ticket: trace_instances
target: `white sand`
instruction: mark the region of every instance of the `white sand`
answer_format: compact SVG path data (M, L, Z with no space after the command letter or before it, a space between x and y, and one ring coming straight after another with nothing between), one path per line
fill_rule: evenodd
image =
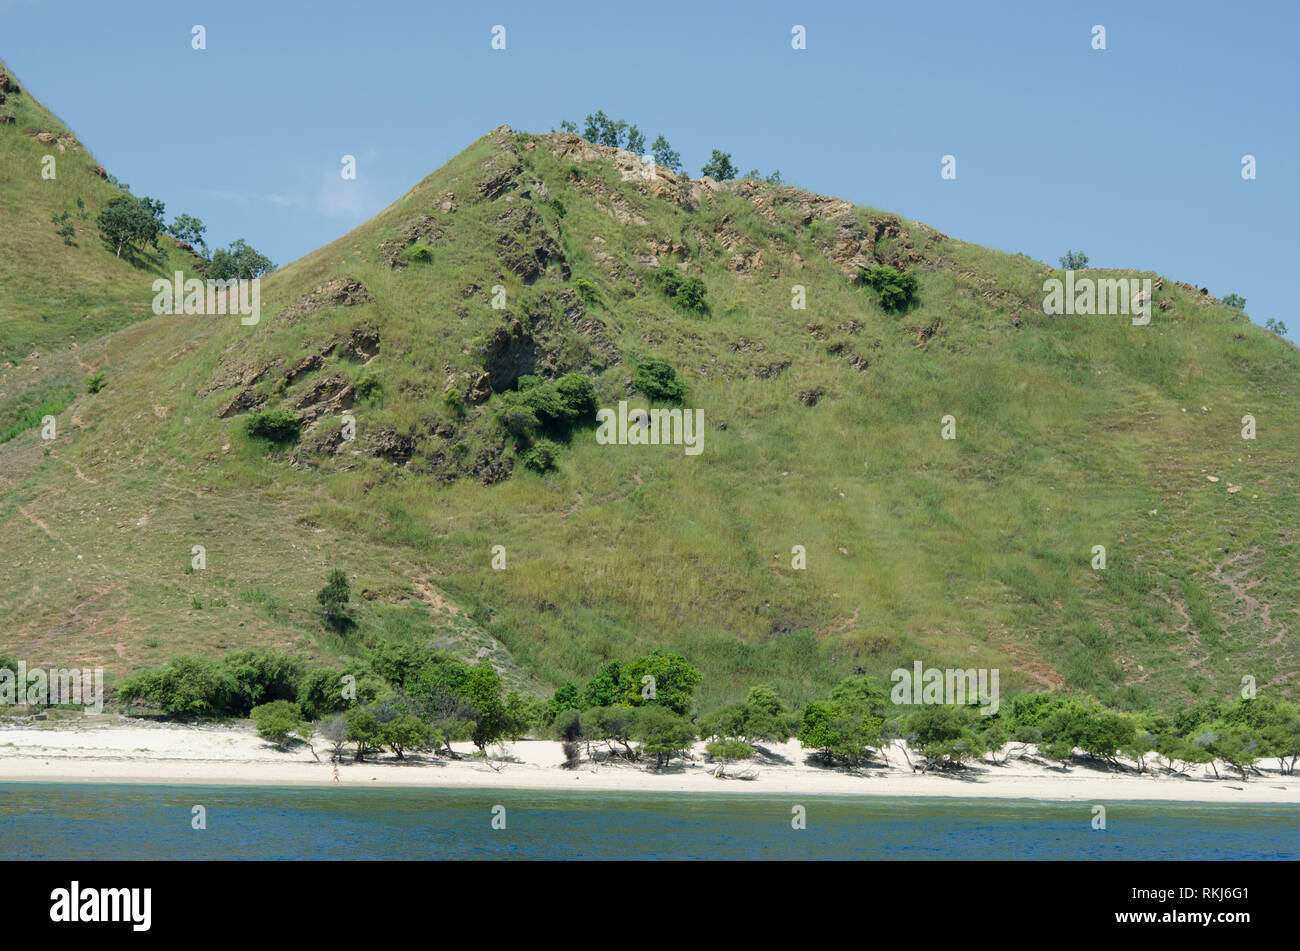
M560 743L530 740L508 744L505 752L493 749L493 767L471 757L472 744L455 745L465 758L455 762L428 754L409 754L405 763L386 753L374 761L355 763L348 752L339 763L340 784L477 788L504 788L852 795L920 797L1007 798L1092 801L1138 800L1262 803L1300 803L1300 777L1280 776L1275 760L1260 763L1266 775L1243 782L1220 763L1217 781L1209 767L1196 767L1187 775L1170 775L1159 766L1146 775L1090 767L1081 761L1066 771L1014 753L1007 763L985 761L960 771L913 773L899 748L888 751L889 764L875 764L852 774L811 765L797 742L769 746L774 758L729 765L728 773L752 773L752 780L715 778L700 743L689 761L677 759L663 772L617 760L593 764L585 758L578 770L563 769ZM0 725L0 781L186 783L281 785L333 785L328 743L316 740L319 763L303 745L282 751L258 737L250 725L218 726L161 725L105 715L67 722L52 721Z

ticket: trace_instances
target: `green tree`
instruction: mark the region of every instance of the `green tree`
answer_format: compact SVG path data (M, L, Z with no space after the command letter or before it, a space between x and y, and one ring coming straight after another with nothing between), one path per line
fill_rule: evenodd
M1080 270L1085 269L1088 265L1089 260L1087 255L1080 251L1067 250L1066 254L1059 258L1059 263L1062 270Z
M303 722L302 712L297 704L284 700L277 700L251 708L250 715L256 726L259 735L279 745L283 745L291 733L299 730Z
M630 731L632 736L639 744L639 753L655 756L657 768L665 767L672 757L690 749L696 738L696 730L688 719L663 706L645 706L636 711Z
M408 751L420 751L429 749L439 744L441 739L433 728L412 713L401 713L379 724L378 742L387 747L401 760L405 758L404 753Z
M169 717L192 717L216 714L221 690L221 675L216 663L206 658L179 656L162 668L137 674L124 681L118 690L118 698L126 707L142 702L155 706Z
M655 272L655 282L663 292L677 308L688 313L707 315L710 310L706 299L707 287L701 278L691 275L684 275L672 268L663 267Z
M661 705L679 715L688 715L692 703L694 687L701 681L703 675L679 654L655 650L651 654L638 658L627 665L622 676L622 702L630 706Z
M1105 714L1097 712L1084 718L1078 737L1078 745L1091 756L1115 764L1117 752L1132 743L1135 737L1135 725L1130 718L1116 714Z
M915 745L926 759L927 769L939 765L958 765L982 755L985 749L982 739L972 720L977 715L970 707L941 704L918 705L907 717L907 727Z
M485 751L488 746L506 739L515 728L502 695L503 687L500 677L491 663L485 660L469 668L468 675L460 689L461 696L473 713L473 726L472 740L480 751Z
M274 269L274 265L271 260L250 246L241 238L231 243L227 249L217 249L212 255L207 270L207 275L210 279L221 280L249 280L260 277Z
M623 748L622 756L635 761L639 755L630 745L636 726L638 711L632 707L616 704L608 706L596 707L582 711L580 721L582 734L590 741L604 741L611 753L615 753L613 743L619 743Z
M726 181L736 178L738 171L732 163L730 154L714 148L710 160L702 167L702 175L720 181Z
M330 574L325 585L317 594L317 601L322 606L324 623L327 628L339 633L343 633L352 627L354 623L348 612L347 606L350 598L350 589L346 575L341 569L335 569Z
M221 666L221 686L218 705L221 712L234 716L247 716L254 707L278 700L295 701L302 672L297 662L281 652L259 648L249 648L227 656Z
M610 122L603 110L587 115L582 138L594 144L600 143Z
M171 235L179 240L201 249L204 256L208 253L204 235L207 229L203 222L196 217L184 213L175 218L167 230Z
M870 754L871 748L878 745L882 736L883 718L872 716L866 707L850 708L836 700L810 703L805 707L797 738L804 747L817 750L832 764L841 763L853 768Z
M97 226L103 239L115 249L116 256L120 258L122 250L137 247L142 251L148 244L155 243L163 227L162 219L164 204L147 197L138 197L125 193L115 197L102 209L97 218Z
M620 701L622 695L623 667L621 662L614 660L606 663L588 680L583 690L581 708L585 710L593 708L610 706Z
M651 151L657 164L678 173L682 172L682 165L680 154L672 149L669 143L663 135L659 135L651 145Z
M288 410L260 410L249 415L245 424L245 432L249 439L258 442L270 443L274 446L281 447L293 444L298 440L301 430L301 422L295 414Z
M626 146L627 150L639 155L644 154L646 147L646 141L644 135L634 123L629 129Z
M738 760L747 760L755 756L755 750L750 744L737 740L719 739L708 743L705 750L711 758L719 763L714 775L718 778L723 778L725 774L725 768L731 762Z
M1230 293L1222 299L1222 303L1226 306L1236 309L1245 311L1246 299L1235 293Z
M355 707L347 712L345 716L347 725L346 740L355 743L355 759L359 762L363 761L367 753L377 751L382 747L382 726L371 707Z

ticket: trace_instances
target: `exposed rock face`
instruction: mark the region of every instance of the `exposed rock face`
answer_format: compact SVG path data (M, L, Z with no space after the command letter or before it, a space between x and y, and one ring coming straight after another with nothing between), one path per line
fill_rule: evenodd
M218 412L218 418L225 419L260 407L267 402L267 398L258 394L250 388L243 389Z
M286 387L292 385L305 374L317 371L323 367L325 360L318 354L312 354L305 358L295 367L286 373L283 379Z
M527 284L534 282L551 263L558 263L565 279L570 276L569 267L559 246L548 230L544 221L530 203L515 202L498 217L495 243L503 265Z
M351 388L347 381L339 375L334 375L322 380L318 381L305 393L300 397L296 405L297 409L303 409L325 401ZM352 400L349 396L345 407L340 404L340 409L352 406Z
M534 374L536 367L536 342L531 334L525 331L519 319L512 319L507 327L499 327L486 344L483 354L491 389L497 393L513 386L520 376Z
M791 366L791 361L785 360L755 367L752 372L754 377L758 379L771 379L778 376Z
M491 391L500 392L514 385L519 376L534 374L550 380L572 371L597 373L621 360L620 352L610 339L603 324L587 314L583 302L571 288L556 292L546 292L529 305L526 324L515 318L495 330L483 348L482 354Z
M320 285L286 308L280 316L285 319L294 319L317 311L328 306L353 306L374 302L373 297L363 283L352 278L336 278Z
M824 389L818 388L814 388L798 392L798 398L803 405L811 407L816 405L825 393Z
M353 329L340 354L345 359L360 362L367 362L378 354L380 347L380 334L374 327L365 326Z
M405 464L411 457L415 450L415 441L411 436L399 435L390 429L379 433L367 444L366 449L373 455L400 464Z

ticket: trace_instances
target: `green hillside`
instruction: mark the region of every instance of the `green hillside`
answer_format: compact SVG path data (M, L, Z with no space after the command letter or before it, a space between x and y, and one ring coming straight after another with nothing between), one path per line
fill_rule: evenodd
M365 225L263 280L258 324L227 316L149 316L151 274L117 263L79 224L77 248L39 231L58 202L10 158L33 159L32 101L18 99L28 118L0 129L2 206L39 250L15 264L7 227L0 280L19 289L4 304L3 348L70 346L74 311L100 315L75 352L108 380L61 412L55 441L29 429L0 446L0 548L7 581L0 593L0 649L33 662L101 664L118 676L176 655L272 645L317 658L359 655L382 639L414 640L493 659L512 681L539 693L660 645L684 653L705 675L696 692L705 708L767 680L799 704L855 670L882 675L898 665L1001 667L1003 690L1073 686L1120 705L1174 708L1194 698L1231 697L1245 675L1294 698L1300 673L1297 520L1300 354L1195 287L1150 273L1088 272L1089 277L1150 278L1156 290L1149 326L1122 316L1045 316L1046 264L964 243L917 222L783 185L682 179L659 167L648 181L634 156L563 134L489 133ZM675 367L704 423L702 447L599 445L592 425L532 427L517 389L575 372L593 380L599 407L649 407L636 367L655 357ZM358 626L345 636L324 631L315 594L333 567L349 574ZM277 410L300 420L301 439L280 449L245 435L250 416ZM898 313L861 276L880 265L916 276L915 301ZM664 289L666 272L703 281L706 309L689 309ZM522 462L542 439L557 443L554 470L539 475ZM72 170L62 188L84 183L89 211L113 186ZM57 333L40 330L53 272L77 276L48 309ZM47 378L25 361L0 381ZM1258 439L1241 438L1243 415L1255 416ZM194 545L206 549L206 568L190 570ZM1091 567L1094 545L1106 547L1106 570ZM794 545L806 550L806 569L791 567ZM355 440L343 438L344 414L355 418ZM950 414L957 438L940 436Z
M0 61L0 227L0 383L0 442L52 407L64 407L83 386L83 379L95 369L77 350L116 329L151 315L150 297L145 294L154 278L193 267L193 257L169 239L163 250L121 258L106 250L96 228L97 213L123 190L71 131L26 90Z

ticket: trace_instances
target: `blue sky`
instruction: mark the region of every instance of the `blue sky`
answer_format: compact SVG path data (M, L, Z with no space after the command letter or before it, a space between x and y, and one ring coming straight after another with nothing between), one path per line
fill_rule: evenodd
M519 130L546 131L598 109L668 138L694 176L715 147L731 153L740 169L781 170L787 181L929 223L955 237L1050 261L1069 248L1086 250L1092 265L1152 269L1223 294L1236 291L1258 324L1272 316L1300 333L1293 286L1300 226L1299 4L1170 2L744 2L461 3L419 2L96 2L0 0L0 55L37 97L63 119L122 182L208 223L210 245L243 237L282 265L326 243L370 217L489 129L506 122ZM358 158L358 180L345 183L338 172L344 154ZM944 154L957 157L956 181L939 178ZM1241 160L1256 155L1258 179L1242 181ZM194 24L207 28L207 50L190 48ZM506 50L491 50L491 28L506 26ZM790 49L794 24L807 30L807 50ZM1107 29L1107 50L1090 48L1095 24Z

